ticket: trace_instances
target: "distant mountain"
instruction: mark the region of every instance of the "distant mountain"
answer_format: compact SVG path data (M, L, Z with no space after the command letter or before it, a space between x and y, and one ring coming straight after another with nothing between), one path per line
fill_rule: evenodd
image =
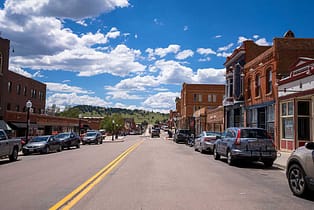
M133 110L120 108L109 108L93 106L85 105L79 105L72 107L68 108L62 112L61 112L55 115L60 116L75 118L79 118L78 117L80 113L83 117L106 117L112 115L119 115L123 118L133 118L136 123L148 122L149 123L153 124L157 122L166 122L169 118L169 114L167 114L156 112L151 112L143 110L139 110L137 109Z

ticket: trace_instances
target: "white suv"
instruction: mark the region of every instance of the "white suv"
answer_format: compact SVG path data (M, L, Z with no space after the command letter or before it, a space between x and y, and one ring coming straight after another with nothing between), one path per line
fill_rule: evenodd
M288 159L287 164L287 169L286 174L289 184L291 190L294 195L302 197L314 192L314 142L310 142L303 146L298 148L292 153Z

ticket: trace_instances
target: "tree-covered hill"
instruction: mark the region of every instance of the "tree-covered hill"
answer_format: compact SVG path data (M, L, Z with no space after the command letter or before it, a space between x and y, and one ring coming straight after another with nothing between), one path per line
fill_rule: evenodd
M55 114L58 116L70 117L74 118L78 118L79 114L81 114L83 118L84 117L107 117L113 115L118 115L123 118L133 118L135 122L136 123L140 123L147 122L153 124L157 122L164 122L168 120L169 116L169 114L160 113L156 112L151 112L143 110L138 110L136 109L134 110L118 108L108 108L100 107L85 105L79 105L74 107L68 108L62 112Z

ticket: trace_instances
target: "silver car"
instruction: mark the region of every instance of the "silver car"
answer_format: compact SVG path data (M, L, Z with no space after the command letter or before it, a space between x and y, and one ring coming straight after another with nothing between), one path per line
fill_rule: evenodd
M227 129L223 138L217 140L214 147L214 157L216 160L223 156L227 157L227 161L229 165L234 165L238 160L253 161L260 161L264 163L265 167L272 167L273 163L277 157L277 152L274 144L272 138L268 135L266 130L261 128L241 127L236 127Z
M314 192L314 142L310 142L303 146L298 148L292 153L288 159L287 163L287 167L286 174L288 180L289 186L291 190L294 195L302 197Z
M214 145L216 141L216 140L221 138L221 133L208 131L203 131L195 138L194 149L196 151L198 151L202 153L207 152L213 152Z

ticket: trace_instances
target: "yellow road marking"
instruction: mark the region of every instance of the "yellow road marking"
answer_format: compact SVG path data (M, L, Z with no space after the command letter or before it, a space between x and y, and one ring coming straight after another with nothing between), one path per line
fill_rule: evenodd
M121 154L115 159L102 169L93 176L78 187L71 192L49 209L50 210L54 210L59 209L63 207L62 209L69 209L72 207L81 199L98 183L119 164L122 160L140 145L140 144L144 142L142 141L133 145Z

